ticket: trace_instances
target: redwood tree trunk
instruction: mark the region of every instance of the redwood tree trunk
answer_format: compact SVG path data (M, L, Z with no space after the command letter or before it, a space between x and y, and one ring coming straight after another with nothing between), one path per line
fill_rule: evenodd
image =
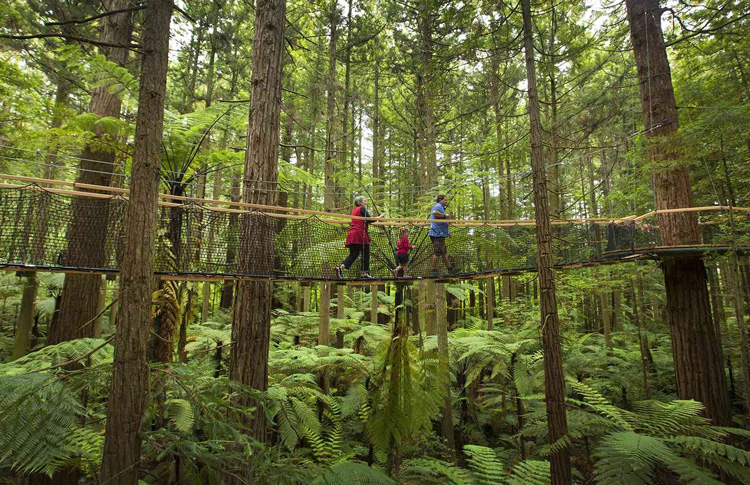
M274 203L274 189L277 178L281 100L283 38L285 23L285 0L258 0L256 4L255 35L253 50L252 87L247 144L243 201L270 205ZM263 391L267 390L271 313L271 283L267 280L254 281L240 280L237 284L233 319L230 379ZM272 218L242 215L240 226L239 273L271 275L274 263L274 236L275 222ZM243 395L238 404L245 406L257 405L257 410L252 418L243 417L253 437L262 443L266 441L266 418L262 407ZM264 180L254 189L248 185L248 180Z
M66 266L100 268L105 266L105 248L109 211L109 200L80 197L72 199L73 216L68 237L68 247L62 262ZM55 344L72 339L94 337L94 325L90 321L97 315L101 276L96 274L67 274L64 281L59 318L56 325L52 327L47 339L47 344ZM77 181L81 183L106 186L110 186L115 164L115 150L105 148L108 143L115 144L117 135L113 133L106 134L97 126L93 141L87 144L83 152ZM133 12L124 12L103 18L99 40L104 43L127 45L131 40ZM120 118L121 102L117 95L110 92L106 85L93 90L90 105L90 112L102 118ZM128 50L124 48L102 47L101 51L108 60L123 67L128 60ZM108 0L103 3L107 11L126 9L130 6L132 0Z
M554 444L567 435L567 421L565 405L565 387L560 339L551 243L551 227L549 219L545 168L543 157L542 132L539 103L536 82L530 6L530 0L522 0L525 57L528 85L531 153L536 229L537 261L539 277L541 321L544 359L546 405L549 443ZM558 451L550 454L551 478L552 484L570 484L572 481L569 446L557 446Z
M726 425L730 424L727 385L722 363L722 346L712 321L705 265L699 257L664 258L662 266L665 282L678 396L682 399L694 399L704 403L707 415L715 424ZM646 124L647 136L651 139L650 156L654 169L653 178L657 210L675 209L693 206L689 169L682 161L684 154L679 151L677 110L668 60L661 27L661 10L657 0L626 0L631 37L637 66L642 106ZM659 214L658 222L663 245L695 244L700 242L696 213L686 213Z
M112 383L109 398L101 476L101 483L131 485L137 482L141 448L141 425L149 390L149 369L147 359L147 348L151 317L151 306L159 179L169 45L170 24L173 5L172 0L150 0L147 7L142 41L143 54L132 169L132 180L121 271L121 309L116 335Z

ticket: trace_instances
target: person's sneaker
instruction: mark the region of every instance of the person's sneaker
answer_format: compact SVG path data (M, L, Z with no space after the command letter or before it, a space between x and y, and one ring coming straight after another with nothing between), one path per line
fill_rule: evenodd
M448 268L448 271L450 275L454 275L458 274L458 271L456 267L455 266L451 266L453 267Z
M362 276L363 279L376 279L368 273L363 273Z
M438 277L439 275L439 273L437 269L432 269L430 273L430 276L433 277Z
M341 267L339 266L337 266L336 270L338 279L343 279L343 271Z

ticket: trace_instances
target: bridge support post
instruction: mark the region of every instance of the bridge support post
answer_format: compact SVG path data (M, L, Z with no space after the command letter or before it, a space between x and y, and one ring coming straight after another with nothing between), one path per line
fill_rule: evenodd
M490 331L494 330L494 319L495 297L495 281L493 277L489 277L486 281L486 296L485 300L486 304L486 314L488 325L488 330Z
M341 285L337 285L337 311L336 318L341 319L345 318L345 285L339 284Z
M370 320L373 325L378 323L378 285L370 285L371 297L371 305Z
M309 283L303 283L302 298L302 312L309 312L310 310L311 291L311 287Z
M320 291L320 312L319 329L318 344L329 346L330 344L330 299L331 283L322 283Z

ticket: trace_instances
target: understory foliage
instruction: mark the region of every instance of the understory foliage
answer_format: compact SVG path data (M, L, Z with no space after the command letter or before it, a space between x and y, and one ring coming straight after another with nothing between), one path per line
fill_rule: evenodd
M505 323L487 332L486 321L471 313L468 295L481 289L464 285L465 298L456 300L466 316L455 321L449 337L449 369L459 461L453 461L434 424L439 419L443 385L435 337L416 332L402 313L397 326L393 312L384 315L390 323L373 324L364 319L371 301L370 294L354 295L345 319L331 321L331 332L345 331L343 348L316 345L317 312L298 313L282 308L275 310L269 368L269 391L262 396L227 379L231 334L228 314L216 311L212 320L187 327L185 345L186 363L153 363L151 374L156 386L144 420L143 466L150 471L146 482L167 483L180 478L195 483L222 483L226 470L246 467L276 483L367 483L544 484L549 482L548 453L557 446L570 446L578 480L599 483L656 483L670 475L685 483L720 483L728 476L744 483L750 480L750 454L743 448L750 431L713 426L701 415L703 407L698 402L676 400L669 364L648 369L649 400L644 398L643 370L637 330L628 321L612 337L618 344L608 353L600 334L576 331L574 326L583 315L564 312L567 323L565 352L569 433L562 442L548 444L544 403L542 362L533 293L498 307ZM40 348L20 359L0 365L0 461L9 474L51 473L64 467L77 467L88 480L95 481L100 463L112 356L108 335L98 339L82 339ZM269 444L255 443L243 433L237 416L255 411L236 407L231 396L244 392L261 398L272 430ZM649 331L649 349L654 363L669 362L669 342L662 333ZM565 277L571 284L583 283L596 272ZM154 295L157 306L166 294L161 290ZM178 312L189 311L183 298ZM398 311L417 303L406 301ZM520 300L529 308L519 313ZM383 293L382 301L394 298Z

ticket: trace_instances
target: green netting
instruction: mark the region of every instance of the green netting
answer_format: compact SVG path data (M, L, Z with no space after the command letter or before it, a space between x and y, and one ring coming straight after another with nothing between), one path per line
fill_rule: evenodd
M337 279L335 268L349 255L345 243L348 225L326 222L315 216L300 220L281 219L258 211L235 213L220 211L192 203L176 207L159 207L155 272L166 273L305 279ZM95 271L118 271L128 202L121 197L95 198L55 194L38 187L0 189L0 264L7 266L29 265L38 267ZM529 225L499 226L481 225L463 226L453 225L446 243L450 260L459 275L531 270L535 268L536 252L535 227ZM635 250L661 246L655 217L649 225L630 222L603 224L566 223L553 226L553 249L555 264L562 265L596 262L632 254ZM391 226L370 226L370 274L377 278L391 278L396 262L395 248L398 228ZM410 254L409 277L431 277L433 250L426 225L412 224L410 240L414 248ZM730 238L727 212L713 212L700 215L703 244L729 244ZM239 270L239 254L249 258L264 245L274 245L274 266L247 274ZM275 228L272 232L251 231L248 238L239 238L242 218L259 218ZM737 243L747 246L748 217L735 212ZM344 278L359 279L362 271L360 259L344 274ZM439 261L438 274L445 275L448 269Z

